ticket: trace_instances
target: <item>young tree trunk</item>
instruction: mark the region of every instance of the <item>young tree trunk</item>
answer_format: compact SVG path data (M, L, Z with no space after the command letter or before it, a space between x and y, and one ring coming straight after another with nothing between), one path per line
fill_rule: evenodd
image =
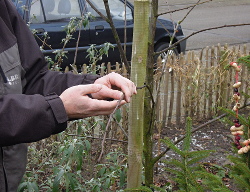
M151 2L150 19L149 37L148 60L146 69L146 82L147 88L145 91L144 114L144 133L143 137L144 147L144 155L145 163L144 161L145 179L145 185L148 187L153 184L153 180L154 166L156 162L154 161L153 156L153 132L155 124L155 100L153 97L154 73L154 42L155 32L157 17L154 16L157 15L158 11L158 0L154 0Z
M127 179L128 183L127 188L137 188L141 186L142 180L142 166L143 144L143 130L144 118L143 120L144 112L144 97L145 89L140 89L137 94L132 100L130 105L129 116L129 127L128 150L128 170ZM149 0L134 0L134 23L133 42L132 55L131 76L131 80L139 87L144 85L146 76L146 68L148 47L149 11Z

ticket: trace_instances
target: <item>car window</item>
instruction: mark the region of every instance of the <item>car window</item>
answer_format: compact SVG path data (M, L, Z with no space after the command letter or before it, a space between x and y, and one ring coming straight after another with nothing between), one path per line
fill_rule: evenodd
M110 11L113 19L122 20L133 20L132 13L131 9L127 6L125 12L125 7L124 3L119 0L110 0L108 1L109 3ZM106 11L105 9L104 2L101 0L91 0L92 4L104 15L106 15ZM88 12L92 13L90 14L97 18L100 17L97 12L92 9L90 5L87 4ZM126 16L125 14L126 11Z
M40 23L49 22L54 21L52 22L61 21L67 21L72 17L80 17L81 15L78 0L32 0L32 2L30 12L30 22L35 23Z

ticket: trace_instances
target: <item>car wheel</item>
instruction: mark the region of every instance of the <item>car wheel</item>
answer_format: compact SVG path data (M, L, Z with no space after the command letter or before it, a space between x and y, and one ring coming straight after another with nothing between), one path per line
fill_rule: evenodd
M158 44L155 46L155 52L159 52L169 47L169 43L165 42L162 42ZM168 55L166 54L174 55L172 54L178 55L178 52L176 48L169 50L166 52L160 54L161 58L162 59L166 59L164 58ZM159 58L159 55L155 55L154 58L154 59L156 63L158 56Z

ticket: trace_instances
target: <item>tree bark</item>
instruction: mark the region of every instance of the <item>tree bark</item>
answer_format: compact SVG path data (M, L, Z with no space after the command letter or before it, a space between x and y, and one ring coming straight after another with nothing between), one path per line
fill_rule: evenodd
M143 148L143 144L144 108L144 99L145 89L140 89L137 94L132 100L130 104L129 117L129 127L128 150L128 170L127 179L128 183L127 188L137 188L141 186L142 182L142 164ZM131 79L137 86L141 86L145 83L146 73L146 69L148 46L148 42L149 14L149 0L136 0L134 3L134 24L133 41L132 54L131 75Z
M144 133L143 137L144 147L144 156L145 162L144 160L145 180L145 185L148 187L153 184L154 166L155 162L153 160L153 139L152 141L154 127L155 123L155 100L153 97L154 73L154 42L156 23L157 19L156 15L158 14L158 0L153 0L151 3L150 19L149 38L148 58L146 70L146 82L147 88L145 91L144 114Z

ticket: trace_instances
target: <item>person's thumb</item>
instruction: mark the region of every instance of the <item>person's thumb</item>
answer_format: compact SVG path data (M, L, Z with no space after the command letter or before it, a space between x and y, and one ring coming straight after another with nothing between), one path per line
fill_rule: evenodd
M79 85L81 89L81 94L84 95L85 95L98 92L99 91L102 89L102 85L100 84L90 84L88 85Z

